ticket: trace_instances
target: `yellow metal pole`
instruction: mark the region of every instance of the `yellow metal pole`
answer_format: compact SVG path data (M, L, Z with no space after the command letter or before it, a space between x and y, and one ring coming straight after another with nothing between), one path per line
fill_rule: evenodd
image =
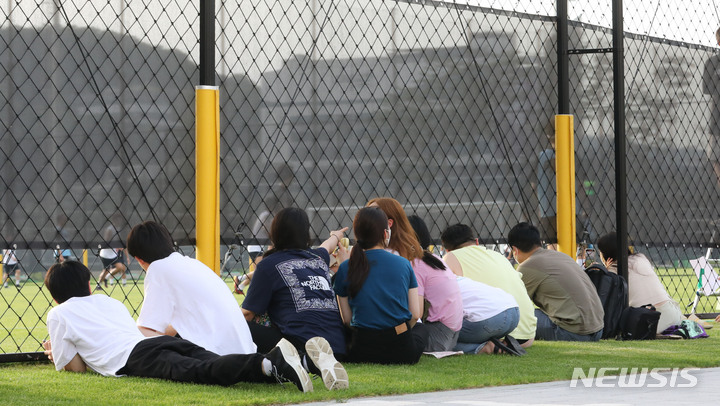
M220 270L219 200L219 149L220 142L219 119L219 88L215 86L196 86L196 93L196 231L197 259L199 260L219 274Z
M556 141L557 216L557 228L558 250L565 253L574 258L576 254L575 189L575 166L574 143L574 121L572 115L555 115Z
M86 249L84 249L82 255L83 261L82 261L85 266L88 267L88 250Z

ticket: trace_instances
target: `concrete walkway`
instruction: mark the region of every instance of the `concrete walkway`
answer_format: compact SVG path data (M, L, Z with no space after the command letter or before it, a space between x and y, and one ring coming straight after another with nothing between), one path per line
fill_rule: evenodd
M399 406L410 405L461 405L494 406L530 405L534 406L549 405L617 406L621 405L684 406L720 404L720 368L678 370L665 372L647 373L641 383L643 376L635 375L617 376L585 381L587 388L582 381L578 380L575 387L571 387L571 382L567 381L438 392L369 398L360 398L350 399L341 403L360 405ZM329 402L309 403L304 405L336 405L340 402ZM635 384L639 387L627 387L627 383ZM694 387L687 387L693 385L693 380L697 381Z

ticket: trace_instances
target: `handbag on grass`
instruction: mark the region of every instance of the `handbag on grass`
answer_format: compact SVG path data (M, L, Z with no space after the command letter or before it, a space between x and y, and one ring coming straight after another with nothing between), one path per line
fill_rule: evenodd
M623 311L620 322L620 334L619 339L624 340L647 340L656 338L658 324L660 316L660 312L656 311L655 306L649 305L637 307L628 307Z

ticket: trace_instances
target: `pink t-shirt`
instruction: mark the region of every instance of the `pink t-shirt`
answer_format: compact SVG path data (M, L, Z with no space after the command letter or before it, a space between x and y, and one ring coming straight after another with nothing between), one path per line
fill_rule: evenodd
M439 321L454 331L458 331L462 328L463 314L463 307L462 298L455 274L446 266L446 270L438 270L431 267L420 259L415 259L412 264L418 284L418 294L426 299L430 304L427 320L431 322Z

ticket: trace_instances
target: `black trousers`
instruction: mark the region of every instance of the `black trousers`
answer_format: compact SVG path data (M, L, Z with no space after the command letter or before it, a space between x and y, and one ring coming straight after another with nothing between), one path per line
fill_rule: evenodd
M283 337L292 343L300 353L304 353L305 349L305 340L295 337L283 335L277 326L267 326L252 322L247 322L248 326L250 330L252 338L257 347L257 351L261 353L266 353L273 349Z
M414 364L418 362L427 343L428 335L424 325L418 323L412 328L398 335L395 329L377 330L372 329L352 328L350 345L346 361L362 363L395 364Z
M240 382L273 382L272 378L262 374L262 363L264 356L260 354L234 354L221 356L183 339L167 336L160 336L140 341L133 349L124 367L117 371L116 375L124 375L165 379L174 381L228 386Z

